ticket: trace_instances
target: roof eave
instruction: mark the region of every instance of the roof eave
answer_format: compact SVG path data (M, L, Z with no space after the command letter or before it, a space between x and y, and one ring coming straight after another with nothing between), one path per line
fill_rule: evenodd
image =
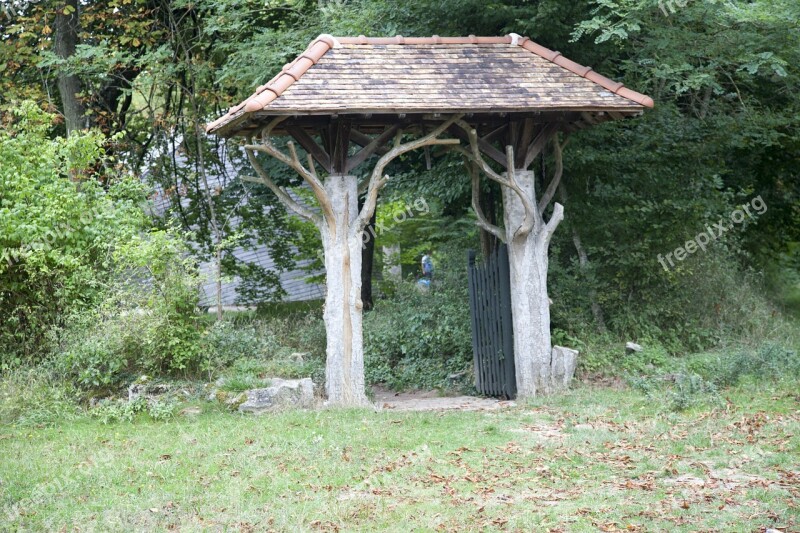
M207 133L227 138L242 135L242 130L250 128L250 122L262 122L271 117L287 116L296 117L351 117L355 126L362 122L375 125L377 117L397 117L386 121L386 125L394 124L403 119L413 122L432 119L433 117L449 115L455 113L465 113L468 123L471 116L478 115L482 116L491 115L503 116L512 115L533 117L573 113L593 113L607 116L609 120L641 116L645 110L644 106L609 107L589 106L545 108L536 109L528 108L464 109L419 109L393 110L382 109L322 110L312 113L289 110L274 111L264 110L253 112L243 112L216 126Z

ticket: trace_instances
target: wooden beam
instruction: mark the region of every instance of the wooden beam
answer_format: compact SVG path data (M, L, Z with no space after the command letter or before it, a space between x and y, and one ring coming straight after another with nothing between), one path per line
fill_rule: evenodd
M588 112L582 112L581 116L584 122L593 125L600 123L602 120L598 115Z
M515 154L515 165L518 169L523 168L527 150L527 148L533 140L536 125L533 119L527 117L522 123L521 128L518 129L519 138L512 139L511 145L514 146Z
M320 146L302 127L296 126L287 126L286 129L287 133L293 137L327 172L331 172L331 159L329 155L322 146Z
M364 147L371 143L373 139L368 135L359 130L353 129L351 132L351 141L360 146ZM384 146L378 148L375 153L379 155L383 155L388 152L389 148Z
M507 164L507 159L505 154L493 146L488 142L479 137L478 142L479 149L483 153L496 162L500 164L505 168ZM447 131L464 142L469 143L469 136L460 126L451 126Z
M362 163L368 158L386 145L394 136L399 129L399 125L393 125L378 136L368 142L361 150L351 157L348 158L345 168L345 172L348 173L353 169ZM356 144L362 144L354 138L356 133L361 133L353 129L350 133Z
M508 126L507 124L503 124L487 134L482 137L483 140L490 143L494 142L506 129Z
M546 144L552 136L560 130L559 125L554 123L549 123L543 125L534 139L528 147L524 161L521 169L527 169L544 148Z
M340 174L345 175L350 142L351 124L349 120L337 119L333 125L333 137L331 141L333 145L332 149L331 166L331 173Z
M519 138L521 127L520 120L510 120L508 129L507 134L505 138L504 147L512 146L515 151L517 150L516 142Z

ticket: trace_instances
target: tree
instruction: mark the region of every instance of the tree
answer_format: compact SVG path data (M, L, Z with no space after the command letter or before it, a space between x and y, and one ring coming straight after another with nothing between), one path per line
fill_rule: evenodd
M54 50L59 59L66 61L75 54L76 47L78 43L79 23L78 0L67 0L56 12L55 23ZM58 88L63 107L67 134L85 127L84 107L80 97L81 87L80 79L74 74L63 70L58 73Z

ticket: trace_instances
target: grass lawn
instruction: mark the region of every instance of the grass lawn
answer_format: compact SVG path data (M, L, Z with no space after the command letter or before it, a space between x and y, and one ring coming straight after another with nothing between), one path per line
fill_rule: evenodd
M503 411L430 413L351 411L292 412L258 417L229 414L204 403L202 413L159 423L146 420L106 425L88 418L48 428L0 427L0 530L142 531L147 530L214 531L382 530L651 531L755 531L773 527L788 531L800 531L800 395L797 382L774 386L749 384L724 393L725 405L674 414L635 391L584 386L566 395Z

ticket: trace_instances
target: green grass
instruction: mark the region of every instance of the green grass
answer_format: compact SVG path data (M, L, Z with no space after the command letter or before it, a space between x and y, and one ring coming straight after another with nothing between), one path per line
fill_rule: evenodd
M671 413L633 390L584 387L565 395L498 412L415 413L323 410L252 417L228 413L205 403L197 404L204 412L158 423L142 418L135 422L105 425L89 418L41 428L7 426L0 429L0 530L142 531L176 529L182 531L441 530L595 531L599 530L753 531L770 526L795 530L800 527L800 398L797 381L776 386L746 384L724 393L726 407Z
M233 376L235 377L226 378L220 386L220 390L228 392L243 392L252 389L265 388L270 386L270 380L249 376Z

